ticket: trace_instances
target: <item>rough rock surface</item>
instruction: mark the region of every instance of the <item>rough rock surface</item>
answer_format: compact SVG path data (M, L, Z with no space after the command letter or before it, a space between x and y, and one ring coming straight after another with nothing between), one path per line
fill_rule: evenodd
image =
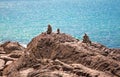
M13 62L19 58L21 56L23 56L21 55L25 53L24 52L25 48L21 46L18 42L13 42L7 41L9 42L6 42L0 45L0 73L0 77L2 76L2 77L6 77L7 76L3 76L3 71L3 70Z
M69 35L62 33L58 34L56 33L46 34L48 33L43 33L32 39L32 40L27 46L24 53L23 52L21 57L21 55L19 56L20 53L18 53L14 55L10 53L8 57L11 57L8 59L12 60L13 58L13 62L6 66L3 70L1 75L3 76L10 77L120 77L120 49L110 49L98 43L95 43L93 42L89 45L85 43L82 43L82 41L78 41L78 40L74 38ZM12 48L8 46L8 48L6 49ZM15 50L18 50L16 47ZM3 51L1 47L1 51ZM10 50L6 51L9 52L9 51Z
M7 54L10 53L15 50L22 51L24 50L24 46L23 48L18 42L12 42L9 41L5 42L5 43L0 45L0 49L1 51L0 52L3 51Z
M5 61L4 60L0 59L0 70L4 68L3 65L4 67Z

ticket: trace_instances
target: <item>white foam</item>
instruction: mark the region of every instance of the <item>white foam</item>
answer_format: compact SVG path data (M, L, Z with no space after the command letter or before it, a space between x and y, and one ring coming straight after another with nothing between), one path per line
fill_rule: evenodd
M20 45L26 48L27 48L27 44L20 43Z

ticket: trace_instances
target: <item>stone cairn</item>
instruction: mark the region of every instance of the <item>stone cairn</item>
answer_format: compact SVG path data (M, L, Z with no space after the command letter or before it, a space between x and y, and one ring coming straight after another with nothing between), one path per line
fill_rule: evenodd
M47 34L51 34L52 33L52 29L51 25L48 25L47 32Z
M60 34L60 29L58 27L57 32L57 34Z
M81 42L86 43L91 45L91 39L90 41L89 36L85 33L83 37L83 41Z

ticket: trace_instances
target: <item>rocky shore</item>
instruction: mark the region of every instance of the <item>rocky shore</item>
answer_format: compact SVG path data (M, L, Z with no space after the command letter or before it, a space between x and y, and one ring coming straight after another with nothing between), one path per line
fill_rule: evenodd
M88 41L83 38L83 40L79 40L67 34L63 33L62 34L58 28L57 32L58 31L57 33L52 32L52 28L49 28L50 31L44 32L32 39L30 43L27 45L27 49L22 46L17 42L11 42L9 41L4 43L0 45L0 77L120 77L120 49L112 49L108 48L105 46L98 43L92 42L89 39ZM84 39L84 43L83 41Z

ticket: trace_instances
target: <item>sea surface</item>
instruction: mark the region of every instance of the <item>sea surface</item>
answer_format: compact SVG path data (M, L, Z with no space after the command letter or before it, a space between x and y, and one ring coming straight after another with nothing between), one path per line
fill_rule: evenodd
M23 44L26 44L30 42L32 38L41 33L46 31L48 23L49 24L51 24L54 32L56 32L57 27L58 28L62 31L61 32L69 34L76 38L81 39L85 32L86 33L87 33L92 41L97 42L98 42L111 48L120 48L120 0L0 0L0 42L11 41L17 41Z

